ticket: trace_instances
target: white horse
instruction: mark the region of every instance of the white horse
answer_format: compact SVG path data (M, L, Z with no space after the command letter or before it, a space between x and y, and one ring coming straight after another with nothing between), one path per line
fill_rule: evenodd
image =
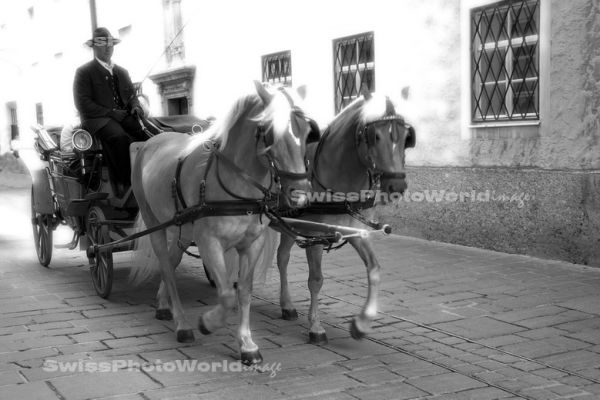
M177 341L188 342L194 340L192 328L185 318L175 283L174 270L181 260L183 252L193 241L217 286L219 303L199 319L199 330L205 335L225 325L227 315L234 305L236 295L223 255L230 249L236 249L239 257L239 278L237 287L240 315L238 338L242 361L247 364L260 363L262 359L258 347L252 340L249 323L252 280L257 259L264 244L263 232L270 220L262 214L266 206L277 203L280 194L290 207L304 207L307 202L306 197L289 195L294 190L310 190L304 160L305 152L305 141L312 125L296 104L301 96L283 89L270 93L256 81L256 92L238 99L226 117L202 134L194 136L175 133L163 133L148 140L138 153L132 172L132 186L146 227L156 226L171 219L183 208L207 203L205 207L197 207L202 218L183 220L181 225L169 227L169 237L175 238L168 243L166 230L160 230L150 234L150 241L159 263L162 280L158 294L157 319L175 318ZM153 264L149 262L133 273L143 277Z

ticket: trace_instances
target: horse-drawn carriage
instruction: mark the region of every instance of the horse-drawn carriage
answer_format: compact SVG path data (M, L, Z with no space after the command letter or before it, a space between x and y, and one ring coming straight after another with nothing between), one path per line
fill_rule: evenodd
M193 329L185 317L175 283L174 271L188 247L195 244L218 288L218 304L199 318L198 327L201 333L208 334L224 325L237 297L241 318L237 337L243 363L254 364L263 360L248 328L254 269L271 267L269 262L258 262L272 259L275 247L269 225L282 233L277 259L281 277L282 318L297 318L287 286L287 262L293 241L307 248L309 258L309 286L311 294L309 338L314 344L326 341L325 331L320 325L317 309L318 293L322 285L321 254L323 247L346 240L355 248L366 265L368 280L367 302L350 327L352 336L358 339L366 335L377 312L379 266L369 240L369 230L389 232L389 227L373 220L374 194L380 192L402 192L405 188L404 149L415 145L415 131L396 112L389 99L381 97L373 101L367 92L343 110L319 138L316 125L295 103L295 94L283 89L270 93L257 82L256 93L238 99L226 116L204 134L189 136L171 133L158 134L139 148L132 169L132 190L118 197L102 164L101 151L86 131L77 131L73 136L74 153L62 154L47 130L39 129L36 147L48 166L33 176L32 203L32 224L40 263L47 266L51 259L52 231L59 223L73 227L74 237L69 247L74 248L78 242L90 260L93 285L100 296L109 296L112 280L112 251L131 249L131 240L148 237L163 278L158 291L156 319L174 319L178 342L194 341ZM227 251L237 251L238 258L237 288L233 289L231 266L226 256ZM311 189L335 196L333 202L316 201L309 205ZM128 235L138 211L148 228ZM147 263L135 269L141 271L157 268L156 263ZM367 198L353 198L367 191ZM337 201L339 193L349 195Z
M74 249L79 245L80 249L87 251L93 285L98 294L105 299L111 292L113 276L112 253L132 249L132 242L125 243L110 250L92 251L90 245L107 243L117 238L126 236L133 226L139 208L130 189L121 194L116 188L103 161L102 148L100 143L83 129L70 130L72 147L60 148L62 127L43 127L39 125L32 127L36 135L34 147L44 164L44 168L32 171L31 209L34 241L38 259L41 265L48 266L51 262L53 247L53 231L61 224L70 226L73 231L73 238L69 244L54 247ZM175 116L177 117L150 118L145 121L145 127L150 136L156 134L163 130L176 131L186 133L200 132L208 127L208 122L189 116ZM136 142L131 145L132 161L136 151L143 142Z

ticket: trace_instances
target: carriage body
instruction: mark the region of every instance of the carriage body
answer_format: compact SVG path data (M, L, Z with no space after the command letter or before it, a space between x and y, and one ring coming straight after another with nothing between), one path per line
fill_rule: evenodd
M128 191L119 197L107 169L103 162L101 145L93 139L90 147L84 150L64 151L58 146L61 128L46 128L37 126L32 128L36 134L34 146L43 163L43 168L32 171L31 211L35 245L40 265L49 266L52 257L53 241L53 231L60 225L68 225L73 231L73 238L70 243L53 247L75 249L78 245L81 250L88 250L91 244L107 242L126 235L133 226L138 209L134 196ZM97 292L101 297L106 297L110 294L112 283L112 252L129 250L132 246L126 245L101 254L87 253L91 267L92 281ZM136 150L141 144L137 142L130 147Z
M95 290L102 297L107 298L112 288L112 253L131 250L134 242L129 242L106 250L98 251L91 251L93 245L106 243L126 237L133 229L138 211L138 206L131 189L119 194L103 160L101 144L83 130L91 143L84 149L61 149L59 144L62 127L50 127L34 126L36 136L34 147L43 163L43 168L31 171L32 177L31 206L34 240L39 262L44 266L49 266L52 257L53 241L53 232L60 224L69 226L73 231L73 238L70 243L53 247L74 249L79 245L80 250L85 250L90 263L90 269ZM209 126L211 122L187 115L153 118L147 118L144 122L149 136L168 131L191 134L201 132ZM134 142L130 145L131 163L133 164L137 152L145 142Z

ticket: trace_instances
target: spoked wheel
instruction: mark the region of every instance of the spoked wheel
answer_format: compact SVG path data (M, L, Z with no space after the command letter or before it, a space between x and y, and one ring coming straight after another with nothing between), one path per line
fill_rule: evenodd
M42 266L47 267L51 261L52 255L53 235L54 219L52 214L41 214L35 211L34 206L35 202L34 195L34 190L32 186L31 195L31 218L34 242L39 262Z
M94 288L99 296L106 299L110 294L112 288L113 278L113 266L112 249L95 250L92 254L88 254L91 266L90 267L91 276ZM96 244L99 245L110 242L109 227L105 224L106 218L104 213L100 207L92 207L88 213L88 218L87 233L92 245Z

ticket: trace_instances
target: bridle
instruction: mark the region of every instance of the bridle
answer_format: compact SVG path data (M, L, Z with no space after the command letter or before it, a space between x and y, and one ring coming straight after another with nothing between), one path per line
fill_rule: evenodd
M381 179L404 179L407 175L403 172L399 172L387 171L378 167L376 162L373 158L370 151L376 144L376 133L371 129L376 125L382 123L391 123L391 142L395 144L399 143L403 136L399 133L398 129L402 128L406 130L406 134L404 148L414 147L415 134L413 127L406 123L403 117L394 113L366 123L359 127L355 134L355 147L361 162L366 168L369 176L370 186L370 190L379 190ZM366 147L364 152L361 148Z
M370 129L375 125L381 123L396 123L407 129L406 142L404 148L414 147L415 143L415 132L413 127L405 122L401 115L393 114L362 124L355 132L354 142L356 151L362 164L366 168L369 179L369 191L376 191L380 189L381 183L381 179L405 179L405 173L388 171L379 168L369 151L376 144L375 133ZM319 142L314 157L314 164L312 170L312 177L321 187L327 191L335 192L334 190L325 186L318 177L317 170L317 165L323 144L331 131L327 130ZM392 129L392 143L399 143L401 136L396 130ZM367 146L363 156L361 149L363 143Z
M216 173L218 181L223 190L231 196L237 199L244 200L257 200L238 195L229 190L219 174L219 161L235 172L244 180L261 191L264 196L264 200L269 200L278 197L281 190L281 179L292 181L297 181L308 179L308 172L293 172L282 169L278 166L271 152L275 139L273 130L262 121L258 123L255 132L255 149L257 155L265 157L267 161L266 167L271 175L269 187L265 187L249 175L242 170L217 149L212 152L216 157ZM289 103L291 108L290 115L290 127L292 136L301 137L294 132L299 128L295 118L300 118L306 120L312 126L313 121L308 117L304 113L300 108L294 105L291 96L282 88L280 88L281 93L285 96ZM276 186L275 192L271 191L274 183ZM258 149L261 144L265 147L262 149Z

